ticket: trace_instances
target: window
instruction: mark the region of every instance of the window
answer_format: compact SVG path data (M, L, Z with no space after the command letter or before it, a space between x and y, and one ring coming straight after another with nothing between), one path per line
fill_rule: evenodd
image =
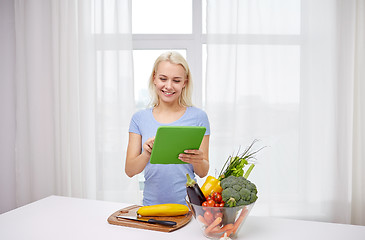
M188 61L194 80L193 103L197 106L202 107L204 94L203 91L203 52L203 48L205 43L203 33L203 13L202 0L132 0L132 25L134 57L134 73L135 101L137 109L143 108L147 105L149 100L148 96L148 80L151 73L154 60L163 52L171 50L180 52Z
M237 35L230 34L229 28L219 32L216 37L217 43L215 47L223 52L228 45L238 43L237 51L243 52L245 65L236 72L247 82L239 82L235 91L239 91L238 99L245 99L241 102L251 101L253 95L262 95L271 103L292 102L296 105L299 96L300 72L302 51L301 40L303 28L302 21L305 2L298 0L280 0L276 1L264 0L252 1L237 1L244 5L244 14L239 13L240 21L239 27L232 23L232 31L238 30ZM207 54L206 17L207 0L132 0L132 9L123 8L123 14L131 15L132 25L135 106L138 110L146 107L149 102L148 83L154 61L161 53L170 50L179 51L188 61L194 79L193 104L204 109L206 96L205 90L206 86L205 74ZM92 26L94 34L104 33L104 39L106 44L100 47L100 51L107 51L105 57L113 57L113 52L122 51L113 45L121 36L117 34L108 36L118 25L107 17L112 14L115 7L115 1L106 1L94 0L101 5L96 4L94 8L100 8L106 17L102 26ZM264 88L256 84L263 79L267 79L268 72L270 72L270 82ZM285 92L279 87L284 84L295 91ZM224 18L224 14L231 14L220 9L219 15ZM234 95L227 92L227 98ZM99 11L94 11L96 19ZM212 18L209 24L214 24ZM213 97L217 95L210 92ZM142 173L139 178L143 178ZM143 179L141 185L143 189Z

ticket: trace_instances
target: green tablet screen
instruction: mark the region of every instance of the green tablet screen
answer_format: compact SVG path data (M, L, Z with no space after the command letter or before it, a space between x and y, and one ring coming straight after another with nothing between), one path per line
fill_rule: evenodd
M178 159L178 155L186 150L191 149L199 149L206 130L206 127L192 126L162 126L157 129L157 131L151 154L150 163L153 164L188 164Z

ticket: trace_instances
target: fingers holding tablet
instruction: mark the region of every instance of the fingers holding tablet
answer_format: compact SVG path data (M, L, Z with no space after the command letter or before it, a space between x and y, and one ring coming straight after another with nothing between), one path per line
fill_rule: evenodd
M192 163L197 163L203 160L203 156L204 156L202 151L200 150L185 150L184 153L179 154L179 159L184 162L194 164Z
M147 139L147 140L143 145L143 149L150 154L151 154L155 138L156 137L154 137Z

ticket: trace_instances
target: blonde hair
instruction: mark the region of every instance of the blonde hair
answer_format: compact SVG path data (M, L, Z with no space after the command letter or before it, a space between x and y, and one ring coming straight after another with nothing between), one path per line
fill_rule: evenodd
M173 51L169 51L162 54L157 58L154 64L152 72L149 79L149 88L151 99L150 106L154 107L159 105L159 97L157 93L156 88L154 84L154 77L160 62L164 61L168 61L173 64L177 64L182 66L185 70L186 78L187 80L185 86L182 90L181 94L179 97L179 105L184 107L188 107L192 106L192 78L190 70L187 62L183 56L177 52Z

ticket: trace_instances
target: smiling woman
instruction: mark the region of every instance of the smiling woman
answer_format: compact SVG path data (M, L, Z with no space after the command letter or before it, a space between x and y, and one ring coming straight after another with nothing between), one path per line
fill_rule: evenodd
M131 121L129 131L129 140L125 165L125 171L128 176L131 177L144 171L145 181L143 204L147 205L167 203L176 203L185 204L186 191L185 186L187 173L194 177L196 173L200 177L204 177L207 173L209 169L209 139L210 131L208 118L205 112L198 108L192 106L191 99L191 95L192 80L189 68L185 59L178 52L167 52L160 55L155 62L150 78L149 85L152 97L151 108L141 110L134 114ZM157 129L161 126L203 126L207 129L199 150L186 149L183 154L179 154L179 159L189 164L150 164L150 158Z

